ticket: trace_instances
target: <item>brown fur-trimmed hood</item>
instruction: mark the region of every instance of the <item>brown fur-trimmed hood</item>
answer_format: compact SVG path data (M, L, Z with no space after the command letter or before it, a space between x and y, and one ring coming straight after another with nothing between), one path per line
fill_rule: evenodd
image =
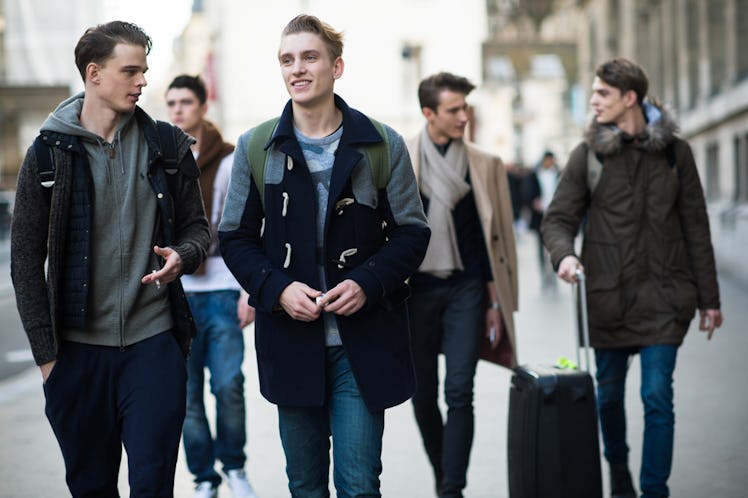
M598 124L593 117L585 132L585 142L597 153L604 156L611 155L618 153L625 143L630 143L633 139L637 139L637 147L651 152L663 150L674 140L679 128L671 112L666 109L663 104L645 101L642 109L647 119L645 130L635 136L630 135L615 126L606 124Z

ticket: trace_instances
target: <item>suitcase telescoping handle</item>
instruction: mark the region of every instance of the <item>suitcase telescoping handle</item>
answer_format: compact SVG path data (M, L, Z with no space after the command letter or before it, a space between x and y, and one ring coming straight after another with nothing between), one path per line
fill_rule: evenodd
M580 334L582 338L586 361L584 370L591 372L588 317L585 275L583 269L577 268L575 274L578 288L574 288L572 294L572 301L574 305L574 316L578 316L577 320L578 333L575 334L577 347L576 349L577 365L581 369L580 352ZM579 306L577 307L577 300L574 295L578 296Z

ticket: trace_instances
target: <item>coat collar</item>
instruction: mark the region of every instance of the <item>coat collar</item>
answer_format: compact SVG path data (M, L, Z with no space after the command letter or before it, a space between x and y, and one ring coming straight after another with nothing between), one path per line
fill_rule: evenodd
M384 140L369 119L362 113L348 106L342 98L335 94L334 97L335 106L341 111L343 118L343 134L340 141L340 146L349 145L362 145L382 142ZM265 146L267 150L276 140L280 145L287 140L295 140L293 120L293 112L291 99L286 104L280 117L279 122L273 134Z
M641 149L652 152L662 151L673 141L678 130L678 126L673 116L663 105L653 102L645 102L645 106L651 106L659 112L659 119L649 118L644 130L635 136L631 135L612 125L605 125L597 123L593 118L589 124L585 133L585 140L594 151L603 156L614 155L618 153L627 145L631 144ZM651 116L657 113L646 113Z

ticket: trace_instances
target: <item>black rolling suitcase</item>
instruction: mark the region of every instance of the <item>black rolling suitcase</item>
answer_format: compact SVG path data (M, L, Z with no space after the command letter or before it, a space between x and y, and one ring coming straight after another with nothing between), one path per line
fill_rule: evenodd
M586 356L586 371L545 366L525 365L515 368L510 387L508 429L508 462L509 494L511 498L602 498L602 487L596 401L593 381L590 373L589 344L584 276L581 272L577 273L580 323ZM577 346L577 366L581 365Z

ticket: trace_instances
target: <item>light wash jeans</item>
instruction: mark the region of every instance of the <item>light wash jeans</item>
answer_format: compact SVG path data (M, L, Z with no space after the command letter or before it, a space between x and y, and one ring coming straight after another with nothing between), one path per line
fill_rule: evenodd
M334 483L338 498L381 497L379 476L382 471L381 455L384 426L384 411L370 412L362 399L346 354L342 346L333 346L326 349L326 385L327 399L323 407L278 407L280 435L287 462L286 470L289 481L289 489L293 498L325 498L330 496L328 480L330 459L330 438L332 437Z
M640 393L644 408L645 425L640 476L640 486L643 498L660 498L669 496L667 481L671 471L674 435L673 377L678 347L671 345L656 345L640 348L614 349L595 349L598 390L598 408L605 456L610 464L627 463L629 448L626 441L626 421L624 401L625 384L630 358L638 352L641 364L641 380Z
M216 460L220 460L224 471L243 468L246 460L244 449L246 441L244 389L244 379L241 368L244 357L243 331L239 326L237 314L238 291L188 292L187 296L198 331L193 343L188 362L187 408L183 431L183 440L188 468L195 477L195 482L211 481L216 486L220 484L221 478L214 468ZM216 435L213 439L206 415L203 395L206 367L210 372L210 389L215 398L216 406Z

